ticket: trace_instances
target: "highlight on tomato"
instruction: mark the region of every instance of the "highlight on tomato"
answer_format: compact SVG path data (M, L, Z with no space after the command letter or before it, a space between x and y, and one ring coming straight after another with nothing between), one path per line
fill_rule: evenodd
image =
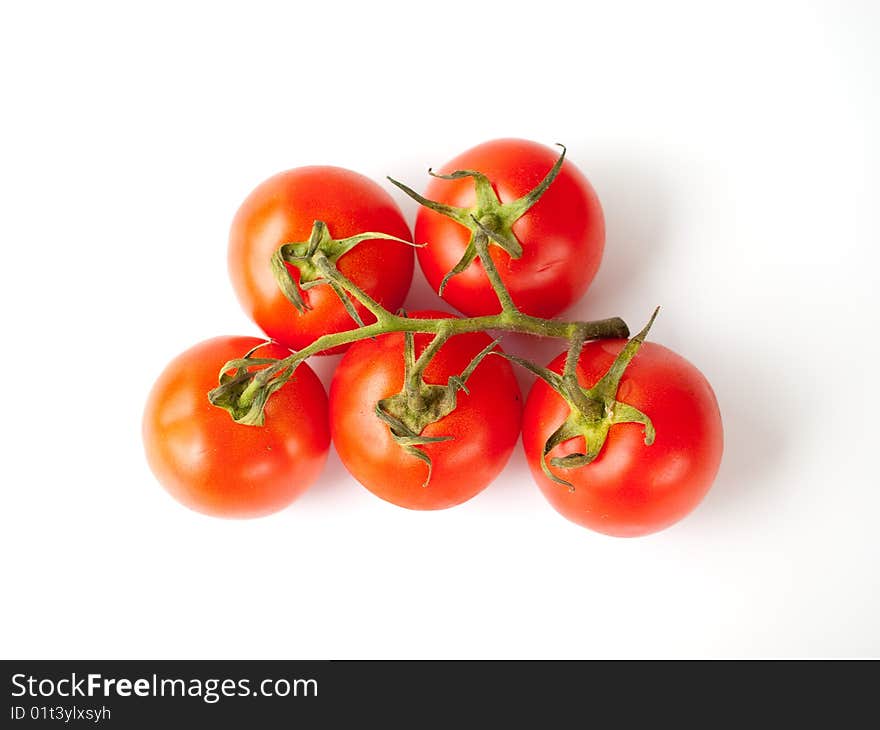
M672 350L652 342L644 342L636 353L625 339L587 342L576 363L577 384L600 405L592 416L573 415L569 403L544 380L537 380L529 393L524 413L523 446L532 475L550 504L562 515L577 524L612 536L640 536L659 531L682 519L698 505L712 485L720 464L723 448L723 428L718 404L710 384L697 368ZM548 366L551 373L563 373L568 354L562 353ZM632 361L621 362L623 353Z
M218 374L224 365L250 352L257 358L283 358L290 354L286 348L253 337L221 336L198 343L172 360L156 381L147 400L142 425L143 440L148 463L158 480L173 497L191 509L216 517L245 518L267 515L287 507L317 480L326 460L330 441L325 390L313 370L303 363L299 365L291 379L266 402L262 427L235 422L227 411L212 404L207 395L218 383Z
M373 494L395 505L415 510L442 510L463 503L481 492L497 477L509 459L519 435L522 403L519 388L510 363L499 356L486 356L498 347L486 333L476 332L455 335L446 341L427 363L418 384L410 377L435 335L417 334L412 337L409 368L407 364L407 335L397 332L353 344L341 361L331 383L329 400L331 432L336 451L348 471ZM410 313L413 318L454 318L450 314L433 311ZM408 379L412 385L412 398L406 396Z
M366 239L344 252L334 247L333 242L367 232L381 233L411 243L412 236L400 210L390 195L375 182L353 171L333 166L307 166L293 169L274 175L256 187L247 197L234 216L229 236L228 265L233 287L244 310L269 337L291 349L302 349L322 335L354 329L357 325L335 289L325 283L297 291L303 306L297 307L279 286L277 274L270 263L283 244L306 243L313 237L316 221L325 226L328 257L343 275L392 312L401 306L410 286L414 264L413 247L392 239ZM375 321L371 314L359 304L352 302L359 317L366 323ZM292 264L283 264L296 284L303 273ZM340 347L328 352L338 352L346 348Z

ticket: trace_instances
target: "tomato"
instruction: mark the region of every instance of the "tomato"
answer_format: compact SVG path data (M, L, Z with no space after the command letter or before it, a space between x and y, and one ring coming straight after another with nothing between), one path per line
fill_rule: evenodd
M511 230L523 248L521 258L512 258L498 246L490 246L490 254L514 302L524 313L542 317L553 317L582 297L599 268L604 246L604 220L600 204L589 180L567 159L556 178L535 205L514 223ZM510 203L534 189L552 168L558 157L558 152L533 142L516 139L499 139L482 144L463 153L442 167L439 172L446 174L466 169L482 172L490 180L501 203ZM419 210L415 226L415 240L428 245L418 250L418 260L430 285L437 291L444 277L464 255L471 233L463 225L433 210L424 207ZM467 269L449 279L443 293L443 298L466 315L475 316L499 313L500 305L480 262L475 260ZM454 180L432 178L425 193L425 198L461 208L473 207L476 201L473 178L466 177Z
M712 388L701 372L684 358L659 344L645 341L624 373L617 392L617 399L640 410L652 420L656 433L653 445L646 445L644 427L631 422L612 425L603 448L592 462L576 470L550 466L552 472L573 485L574 491L549 479L541 469L542 450L548 438L567 417L569 410L562 398L543 381L536 381L529 395L524 413L523 444L532 474L551 505L569 521L614 536L638 536L658 531L680 520L697 506L712 484L720 463L724 441L720 412ZM578 381L585 388L594 386L608 369L626 342L622 340L588 342L581 355L577 371ZM584 451L584 438L578 437L558 445L547 458ZM564 353L551 363L550 369L561 373L565 359Z
M404 334L392 333L353 344L341 361L332 381L330 391L330 414L331 432L336 449L344 465L359 482L382 499L400 506L418 510L444 509L462 503L479 493L500 473L512 452L519 434L522 400L510 362L498 356L489 356L482 360L467 381L468 393L458 392L456 410L425 427L421 435L431 437L452 436L451 440L431 443L421 447L432 461L430 480L425 485L428 469L426 463L408 453L394 440L388 427L375 413L376 402L401 391L404 379ZM484 332L455 335L440 348L423 373L425 382L445 386L450 376L461 374L474 356L492 342ZM414 338L416 357L423 350L433 336L419 333ZM441 312L420 312L409 316L425 318L453 317Z
M358 173L332 166L309 166L282 172L261 183L247 198L236 213L230 231L228 262L233 286L244 310L269 337L294 350L301 349L324 334L354 329L356 325L333 290L325 284L301 292L309 308L301 314L281 291L270 266L271 256L282 244L308 241L315 221L324 221L335 240L366 232L380 232L411 241L411 233L396 203L379 185ZM411 283L414 261L412 248L400 242L373 239L362 242L339 258L337 265L339 271L388 309L394 312L402 304ZM357 310L365 323L376 320L358 303ZM295 280L299 282L299 271L288 264L288 269Z
M226 411L209 403L208 392L217 386L220 368L228 361L240 357L263 341L256 338L225 336L203 341L176 357L163 371L149 395L143 420L143 437L148 463L162 485L180 502L197 511L215 516L245 518L266 515L286 507L315 481L324 464L330 446L326 395L317 375L305 364L300 364L291 379L271 396L265 408L265 425L260 427L237 424ZM255 352L255 357L283 358L290 353L276 344L266 344Z

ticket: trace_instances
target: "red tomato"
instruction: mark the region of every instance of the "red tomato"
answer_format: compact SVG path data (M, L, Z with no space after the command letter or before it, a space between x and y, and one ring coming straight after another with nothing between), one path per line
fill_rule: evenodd
M566 160L556 178L537 203L513 225L512 232L523 247L522 257L513 259L496 245L490 246L491 255L514 302L524 313L542 317L553 317L582 296L598 270L604 247L604 219L599 201L590 183L572 163ZM465 152L443 166L439 172L446 174L463 169L481 171L492 183L501 203L510 203L535 188L551 169L560 152L527 140L499 139L482 144ZM455 221L427 208L420 208L415 225L415 240L428 245L418 250L418 259L429 283L437 291L443 278L463 256L471 232ZM500 312L499 303L480 262L475 260L465 271L449 279L443 294L445 300L471 317ZM468 177L455 180L432 179L425 193L426 198L457 207L471 207L475 204L474 180Z
M233 285L244 310L271 338L292 349L301 349L324 334L354 329L356 325L333 290L328 285L320 285L303 292L303 299L311 308L300 314L279 288L270 266L271 255L283 244L308 241L315 220L323 220L335 240L366 232L380 232L411 241L411 233L399 209L389 194L373 181L355 172L331 166L310 166L279 173L260 184L247 198L236 213L231 227L228 260ZM396 241L375 239L362 242L339 258L336 266L348 278L392 312L399 308L408 292L413 270L413 253L411 247ZM360 304L356 307L365 324L375 320ZM288 265L294 280L299 282L299 270Z
M333 441L343 463L357 480L382 499L406 508L422 510L444 509L462 503L482 491L503 469L518 439L521 415L521 398L517 382L509 362L497 356L489 356L482 360L466 383L470 394L459 391L456 410L423 429L422 436L453 436L452 440L431 443L421 447L432 460L431 480L424 486L428 471L427 464L403 450L393 438L388 427L375 414L376 402L401 391L404 378L404 334L393 333L353 344L340 363L330 387L330 418ZM425 370L424 382L445 385L451 375L461 374L473 357L492 341L484 332L456 335L442 346ZM433 335L416 334L415 340L416 357L425 348ZM409 316L425 318L453 317L443 312L420 312Z
M551 505L564 516L578 524L613 536L639 536L658 531L681 519L697 506L712 484L720 463L723 445L722 421L714 393L702 373L681 356L658 344L645 341L626 370L618 388L617 399L642 411L651 419L657 432L653 445L646 445L643 425L623 422L612 426L602 450L593 462L576 470L550 466L552 472L574 485L574 492L552 481L541 471L542 450L549 436L562 424L569 412L564 400L541 379L534 384L525 407L522 441L532 474ZM625 339L590 342L583 349L577 372L580 385L591 388L604 375L624 345ZM584 439L579 437L558 445L548 458L584 451ZM550 364L550 369L561 373L566 358L563 353Z
M255 338L224 336L203 341L174 358L157 380L149 396L143 420L143 437L148 461L159 482L183 505L210 515L241 518L266 515L286 507L315 481L325 462L329 447L326 394L316 374L305 364L300 364L292 378L270 397L265 409L265 425L261 427L236 424L226 411L210 404L207 393L218 384L219 369L228 361L240 357L263 341ZM261 347L254 356L282 358L290 353L274 343Z

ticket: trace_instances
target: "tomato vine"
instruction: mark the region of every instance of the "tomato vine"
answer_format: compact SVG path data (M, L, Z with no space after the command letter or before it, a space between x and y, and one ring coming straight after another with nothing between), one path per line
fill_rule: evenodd
M336 240L324 221L315 220L308 240L289 242L278 247L266 265L270 267L282 292L300 313L309 308L301 292L316 286L330 286L358 327L347 331L327 333L283 359L254 358L249 352L222 365L218 386L208 393L211 403L228 411L235 422L256 427L263 425L267 401L309 357L361 340L395 332L406 335L406 378L399 394L375 404L376 417L383 420L402 449L427 463L429 484L431 463L420 447L430 441L421 435L424 428L455 409L457 392L465 390L468 377L483 358L493 354L502 356L538 375L563 397L571 412L563 425L546 440L541 467L550 478L573 489L571 483L551 473L546 461L552 448L563 441L582 435L587 446L584 452L550 460L554 467L573 470L590 463L600 452L612 424L633 421L644 425L648 445L653 437L653 427L647 415L615 398L620 378L645 337L652 321L623 349L599 384L591 388L580 387L574 374L574 364L587 340L629 337L628 327L620 317L591 321L564 321L533 316L518 309L489 252L494 245L516 260L523 250L513 231L514 223L541 199L561 170L565 155L565 148L537 187L512 203L502 204L487 177L477 170L461 170L435 177L448 180L473 179L477 203L471 208L455 207L429 200L396 180L391 181L425 207L452 219L471 231L465 254L443 279L440 292L452 278L478 262L487 276L501 309L497 314L460 318L409 318L404 311L390 312L340 271L336 264L339 258L365 240L388 240L418 246L397 237L377 232L364 232ZM568 360L561 376L522 358L500 353L497 339L476 356L467 368L444 385L428 385L421 375L442 344L455 335L488 330L557 338L568 341ZM412 342L414 333L434 335L432 341L418 358L413 356ZM356 302L376 319L365 324L355 306ZM289 266L299 270L299 282L292 278Z

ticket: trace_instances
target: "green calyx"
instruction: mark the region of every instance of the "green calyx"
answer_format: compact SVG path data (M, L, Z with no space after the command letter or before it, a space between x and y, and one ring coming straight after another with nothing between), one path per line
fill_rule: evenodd
M450 336L450 332L440 330L417 360L415 356L414 337L412 332L405 332L404 361L404 386L400 392L381 400L376 404L375 413L388 427L395 442L409 454L426 463L428 470L423 486L428 486L432 471L431 457L421 448L427 444L450 440L451 436L428 437L421 434L427 426L438 421L455 410L459 391L468 392L466 384L469 377L484 358L494 350L500 340L494 340L475 356L461 374L450 377L446 385L430 384L423 380L422 374L427 364Z
M263 426L265 418L264 410L270 396L290 379L299 363L295 361L253 357L254 352L264 345L260 344L241 357L227 362L221 368L218 386L209 392L208 397L212 404L227 411L235 422L251 426Z
M585 338L576 334L572 339L562 375L510 355L505 356L530 370L549 384L568 404L570 412L563 424L547 439L543 448L541 467L545 475L554 482L568 487L573 492L575 486L550 471L550 466L565 469L580 468L592 462L602 450L611 427L620 423L639 423L644 426L646 446L654 442L655 430L650 418L635 407L617 400L617 393L622 376L644 341L658 313L658 308L643 329L626 344L603 377L592 388L582 388L577 380L576 369ZM582 452L548 459L549 454L560 444L577 437L584 438L585 448Z
M367 232L341 239L333 239L325 222L315 220L308 241L282 244L273 254L270 263L273 274L283 294L301 314L310 308L301 292L320 284L328 284L339 297L349 313L359 326L364 325L339 281L340 276L336 268L337 260L363 241L377 239L390 240L413 246L412 242L383 233ZM299 269L299 282L294 280L287 264Z
M473 179L476 193L476 204L469 208L456 207L430 200L398 181L389 177L389 181L423 206L450 218L469 230L471 235L463 256L441 281L438 293L442 296L445 286L452 277L465 271L478 256L486 262L479 249L480 238L484 237L488 244L499 247L515 260L522 255L522 247L512 230L514 223L526 213L541 197L559 173L565 158L565 147L561 144L562 152L554 165L541 182L527 194L509 203L501 203L489 179L482 173L472 170L459 170L447 175L438 174L429 169L430 176L446 180L455 180L468 177Z

